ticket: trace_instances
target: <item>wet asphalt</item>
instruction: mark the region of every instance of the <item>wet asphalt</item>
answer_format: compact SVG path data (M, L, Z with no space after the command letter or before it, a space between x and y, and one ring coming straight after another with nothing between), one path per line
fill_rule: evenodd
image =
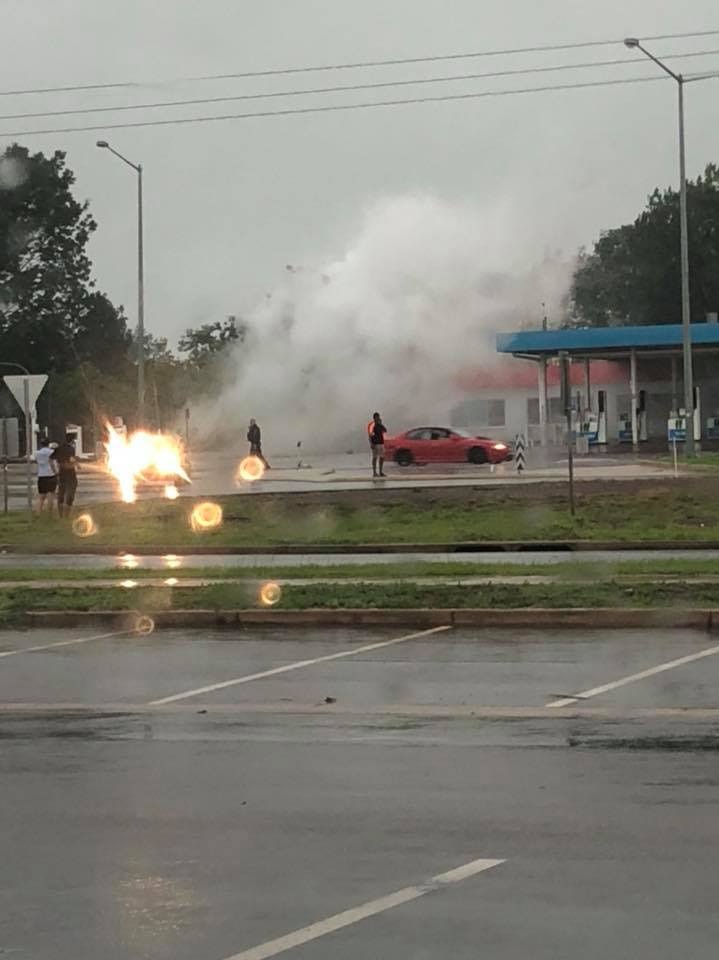
M0 570L22 567L45 568L134 569L138 567L161 570L183 567L277 567L328 566L374 564L403 564L423 562L439 563L498 564L526 565L564 563L584 563L596 565L611 565L634 561L657 561L665 558L708 561L719 559L719 549L689 549L661 550L543 550L460 552L356 553L327 554L323 553L234 555L212 554L128 555L124 553L102 555L88 554L35 554L0 552Z
M399 638L401 631L304 631L255 628L223 632L159 631L144 637L63 631L0 631L0 955L25 960L241 960L252 947L482 857L503 860L501 865L283 952L291 960L391 958L395 960L556 960L560 958L715 958L718 939L715 866L719 796L719 653L704 655L719 638L692 631L505 632L453 630L362 652L359 648ZM641 673L681 658L695 658L558 710L548 703ZM299 669L246 679L307 660ZM152 702L180 694L185 698L157 707ZM346 651L348 657L313 662Z

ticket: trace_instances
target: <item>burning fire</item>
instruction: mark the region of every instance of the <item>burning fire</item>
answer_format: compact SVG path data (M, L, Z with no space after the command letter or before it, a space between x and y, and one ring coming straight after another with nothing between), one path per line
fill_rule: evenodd
M171 435L138 431L127 437L117 431L107 423L108 439L105 444L107 451L107 471L117 479L123 501L129 503L136 501L136 486L138 481L154 476L166 481L165 494L169 499L176 499L177 491L174 480L179 478L187 482L191 482L182 464L183 458L183 449L181 441Z

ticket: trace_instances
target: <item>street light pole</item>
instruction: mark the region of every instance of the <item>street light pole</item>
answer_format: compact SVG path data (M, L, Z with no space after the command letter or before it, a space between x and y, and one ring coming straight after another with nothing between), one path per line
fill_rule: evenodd
M683 357L684 403L686 414L686 432L685 451L688 456L693 456L695 452L694 423L694 393L692 351L688 233L686 162L684 104L684 88L686 81L682 75L675 72L641 45L637 38L627 38L624 42L629 49L638 49L678 83L678 106L680 169L680 245Z
M113 148L107 141L99 140L96 144L98 148L107 149L134 170L138 177L138 310L137 333L137 353L138 371L137 378L138 400L138 426L142 426L145 418L145 350L144 337L145 333L144 316L144 260L143 237L143 170L142 165L133 163Z
M145 408L145 347L144 338L145 334L144 315L144 262L143 239L143 167L139 163L137 167L138 179L138 426L142 426L144 422Z

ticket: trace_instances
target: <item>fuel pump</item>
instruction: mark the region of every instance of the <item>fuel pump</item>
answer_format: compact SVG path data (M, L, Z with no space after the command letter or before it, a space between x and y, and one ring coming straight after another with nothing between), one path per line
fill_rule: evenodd
M667 438L670 444L675 443L685 442L686 438L686 412L684 408L680 408L671 411L667 423Z
M600 389L597 393L597 410L587 412L587 434L590 445L607 445L606 400L606 391Z
M641 390L638 395L636 412L637 418L637 441L644 442L648 439L646 401L646 391ZM633 442L632 423L631 413L623 413L619 415L618 440L624 443L629 442Z
M75 447L76 454L78 458L82 456L83 450L83 430L82 426L75 424L66 424L65 429L66 435L70 435L72 437Z
M632 427L632 419L630 414L626 412L621 412L618 417L618 427L617 438L620 443L631 443L633 440Z
M669 443L682 443L686 441L688 421L691 421L695 441L701 441L701 414L700 391L699 387L694 387L694 409L691 417L687 415L687 411L683 408L671 411L667 426L667 435ZM719 418L715 417L707 421L708 434L711 438L712 423L719 423Z
M719 415L717 415L708 418L706 422L706 430L707 438L711 440L719 440Z
M596 410L589 410L585 411L583 420L581 426L581 435L587 439L589 446L600 445L606 445L607 441L606 416L606 392L600 389L597 393L597 406Z

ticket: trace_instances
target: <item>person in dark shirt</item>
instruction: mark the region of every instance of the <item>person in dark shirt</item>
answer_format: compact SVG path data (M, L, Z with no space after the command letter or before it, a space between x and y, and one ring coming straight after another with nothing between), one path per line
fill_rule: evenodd
M387 431L379 413L375 412L372 419L368 425L368 430L370 446L372 455L372 472L374 477L378 476L383 477L387 476L383 471L385 455L384 437Z
M50 458L58 464L58 477L57 500L59 516L69 516L73 507L77 486L77 458L73 434L67 433L64 441L53 452Z
M263 454L262 450L261 435L261 429L253 417L250 421L247 435L247 439L250 444L250 456L256 457L262 462L266 469L270 469L270 466Z

